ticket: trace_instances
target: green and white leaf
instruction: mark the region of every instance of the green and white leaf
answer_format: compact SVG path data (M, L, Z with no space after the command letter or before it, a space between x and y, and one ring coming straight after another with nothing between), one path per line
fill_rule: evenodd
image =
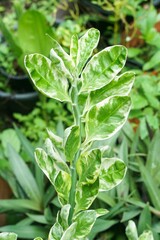
M58 71L62 72L64 76L72 82L73 82L73 78L71 74L67 68L65 66L63 61L57 54L54 50L55 49L51 49L50 54L50 58L52 62L56 67Z
M70 102L70 98L67 92L68 88L68 82L66 78L63 73L56 68L56 66L51 60L40 54L29 54L31 55L26 55L25 60L25 66L33 83L40 92L50 98L53 98L60 101L65 101Z
M107 158L109 159L104 159L102 162L101 169L100 178L99 176L100 182L99 191L106 191L110 190L119 184L123 179L126 173L126 167L125 163L121 160L116 158Z
M63 143L63 139L59 136L55 134L49 129L47 129L47 134L48 132L49 139L52 139L50 140L54 143L53 144L57 145L61 145Z
M132 72L126 72L119 76L114 78L110 83L103 87L90 93L89 104L89 108L102 101L107 98L111 96L127 96L130 92L135 78L135 74Z
M64 143L64 147L66 159L67 161L72 162L74 158L76 153L78 150L80 146L80 130L79 126L72 126L68 128L65 131Z
M71 224L64 233L61 239L62 240L79 240L74 237L75 235L77 223L75 222Z
M52 158L48 156L46 152L42 149L41 148L37 148L35 151L35 158L37 162L37 163L41 169L51 182L54 186L54 182L56 177L58 173L58 172L54 167L54 162Z
M101 150L100 152L99 148L88 153L88 155L85 151L84 154L79 157L81 158L78 159L76 167L79 178L79 183L83 185L90 184L94 183L97 179L99 177L101 166Z
M75 202L76 203L75 208L75 213L78 213L79 211L88 209L93 202L97 196L99 191L99 179L98 179L92 184L80 185L82 184L77 185L76 189L76 193Z
M56 54L61 58L67 70L68 69L70 72L71 74L73 70L74 72L74 64L72 62L70 55L68 55L57 41L50 36L49 36L51 40L53 49Z
M75 65L76 66L78 71L78 75L80 75L81 72L87 61L91 56L93 52L93 51L97 46L99 41L100 35L100 31L94 28L90 28L78 41L78 45L77 42L77 41L74 36L72 40L71 57L74 61ZM76 54L76 50L77 52L77 57ZM78 48L78 49L75 48L79 47Z
M52 228L50 230L48 238L48 240L61 240L61 238L63 234L63 229L61 225L57 222L52 226Z
M130 110L131 104L130 98L128 97L115 96L113 97L108 98L92 107L88 113L86 115L86 124L85 128L86 136L85 144L95 140L102 140L107 139L111 137L123 126L127 119Z
M74 219L72 220L77 223L76 227L75 238L79 239L80 238L86 237L90 232L97 218L97 214L95 210L85 210L87 211L83 211L76 215Z
M66 204L68 205L64 205L61 209L60 214L58 216L58 221L61 225L63 228L63 229L67 229L69 225L68 222L69 215L71 206L70 204Z
M1 233L0 234L0 240L16 240L17 238L17 234L13 233L3 232Z
M124 46L116 45L115 46L106 48L100 52L94 55L87 65L82 73L81 80L82 78L82 87L80 91L83 92L93 91L101 88L108 84L111 80L115 78L118 73L120 72L124 65L126 60L127 54L127 50Z
M138 236L137 229L135 223L131 220L130 220L126 228L126 234L128 238L128 240L138 240Z
M63 171L60 171L55 179L54 186L58 194L58 197L61 204L64 205L68 204L69 200L70 191L71 187L71 178L70 174L67 173Z

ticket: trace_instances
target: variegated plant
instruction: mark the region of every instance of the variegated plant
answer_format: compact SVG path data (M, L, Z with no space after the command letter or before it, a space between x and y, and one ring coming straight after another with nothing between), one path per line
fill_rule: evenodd
M101 147L102 140L106 140L115 134L125 123L129 113L131 105L129 94L134 80L134 72L128 72L118 75L124 66L127 55L127 49L123 46L118 45L106 48L93 56L93 51L97 46L100 35L98 29L90 28L79 40L76 35L72 36L71 41L70 54L67 54L59 44L52 38L52 43L53 47L50 53L50 59L40 54L30 54L25 57L25 66L36 88L47 97L70 104L74 118L74 124L65 130L63 138L48 130L48 138L46 139L44 149L38 147L35 152L35 157L39 166L49 179L53 185L57 192L59 201L61 205L61 209L57 216L57 220L51 229L49 235L49 240L86 240L96 220L96 218L107 213L106 209L90 209L91 205L97 196L99 192L110 190L122 181L126 171L126 166L122 160L115 158L105 158L103 154L103 144ZM93 144L98 141L98 148Z

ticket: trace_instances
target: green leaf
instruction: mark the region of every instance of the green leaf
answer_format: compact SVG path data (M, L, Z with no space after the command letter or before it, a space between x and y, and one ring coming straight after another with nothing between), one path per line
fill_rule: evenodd
M0 233L0 240L16 240L17 238L17 234L13 233L12 233L2 232L4 233Z
M36 214L27 213L27 216L34 221L42 224L47 224L48 223L44 215Z
M14 148L16 152L19 152L20 150L21 144L19 139L17 135L15 130L13 129L7 129L5 130L1 133L0 137L2 144L2 145L4 149L6 157L7 155L7 145L9 144Z
M25 225L21 226L17 224L18 225L9 225L1 227L0 226L0 231L8 231L12 232L12 231L16 233L17 234L19 238L24 239L26 239L26 235L28 240L29 239L32 239L38 236L43 238L46 239L47 237L47 235L48 229L43 227L43 229L41 226L31 225Z
M82 238L87 236L90 232L97 218L97 214L95 210L85 210L87 211L83 211L76 215L73 221L77 223L76 227L76 231L74 236L76 240L77 237L78 238Z
M138 164L140 172L142 177L142 181L143 181L146 187L146 189L149 194L150 198L152 202L152 203L156 209L160 210L160 200L159 202L160 196L160 191L158 185L156 180L155 182L155 179L151 176L150 169L147 169L141 161L139 161Z
M134 222L133 221L129 221L129 222L126 229L126 234L128 238L128 240L138 240L138 236L136 226Z
M48 238L48 240L61 240L61 238L63 234L63 229L61 225L57 222L52 226L52 228L50 230Z
M64 205L68 203L69 202L69 198L71 185L71 176L67 173L63 171L60 171L55 179L54 185L56 190L57 191L59 200L62 205Z
M119 184L123 179L125 175L126 171L126 166L122 160L115 158L111 158L109 159L105 159L102 161L100 177L100 184L99 191L106 191L110 190Z
M78 41L78 49L77 54L76 65L78 69L78 75L80 74L87 61L91 56L94 49L96 48L99 41L100 34L99 30L98 30L94 28L90 28ZM75 52L74 53L75 55Z
M153 235L151 231L146 231L142 234L141 234L138 240L154 240L154 239Z
M131 102L129 97L124 97L114 96L116 97L112 97L108 98L92 107L86 116L86 124L85 128L86 134L86 139L84 144L95 140L102 140L110 138L112 136L123 126L127 119L130 109Z
M37 202L31 200L25 199L6 199L4 200L0 200L0 212L10 211L10 210L18 212L25 212L27 210L41 211L41 207L39 203L38 205Z
M99 179L98 179L92 184L83 185L79 184L76 188L76 196L75 200L76 204L75 209L75 213L79 212L79 211L88 209L93 202L97 196L99 191Z
M14 36L8 29L6 25L2 20L2 18L0 18L0 28L2 33L5 38L6 42L8 43L10 48L12 51L15 57L16 56L18 59L22 54L22 50L20 46L18 45L17 40Z
M33 239L35 240L44 240L40 237L36 237L36 238Z
M82 155L80 157L77 162L76 168L79 176L79 183L83 185L89 184L93 184L97 179L100 173L101 163L101 153L99 149L97 149L92 151L87 154L86 152Z
M49 25L46 19L43 14L36 10L31 9L33 10L28 10L22 14L21 18L19 19L18 26L17 34L18 36L19 44L23 50L24 54L39 53L43 54L47 57L51 48L51 44L47 36L46 37L46 33L51 33L52 29Z
M20 129L15 126L14 126L16 133L21 142L22 146L23 146L26 153L30 157L33 162L34 160L34 148L30 142L21 131Z
M135 78L135 74L132 72L126 72L112 80L110 83L103 87L95 91L93 91L90 93L89 104L90 107L102 101L108 97L117 95L120 96L127 96L131 90Z
M148 205L146 205L142 212L141 212L138 224L138 231L139 233L143 233L143 231L151 229L152 224L151 223L151 213Z
M80 130L79 126L71 126L71 127L66 129L65 132L65 141L64 145L66 160L70 162L70 163L72 162L74 158L76 153L78 150L80 146Z
M159 64L160 55L160 51L157 51L151 58L150 60L146 62L143 66L143 70L146 71L151 69L155 67Z
M40 193L39 189L35 180L30 170L24 161L17 153L11 145L8 145L8 155L11 167L14 174L19 183L29 198L36 201L37 203L41 203L41 199L42 197Z
M40 54L30 54L25 57L25 66L34 84L39 91L43 94L50 98L53 98L60 101L66 101L70 102L70 99L67 92L68 88L68 82L62 72L61 72L57 69L55 64L53 64L51 60L47 58Z
M117 45L117 46L110 47L106 48L92 57L92 58L86 66L83 72L81 77L82 81L82 85L81 92L92 91L103 87L108 84L111 80L115 78L116 75L120 72L124 65L126 60L127 55L127 51L125 47Z

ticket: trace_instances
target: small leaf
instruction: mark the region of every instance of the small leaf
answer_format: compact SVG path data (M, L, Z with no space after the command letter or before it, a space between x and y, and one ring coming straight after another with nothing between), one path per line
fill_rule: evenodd
M59 200L62 205L64 205L68 203L69 201L69 197L71 185L71 176L67 173L63 171L60 171L55 179L54 185L56 190L57 191Z
M72 59L71 61L70 55L68 55L57 41L50 36L49 36L51 40L53 49L54 49L54 51L62 60L67 70L68 69L70 72L71 74L74 69L74 65L72 63Z
M79 126L73 126L71 127L66 129L65 134L65 141L64 145L66 160L70 162L72 162L74 158L76 153L78 150L80 146L80 130Z
M72 61L74 64L74 66L76 66L77 60L78 46L78 39L77 35L73 35L71 39L70 50L70 56L72 60Z
M90 141L107 139L114 135L124 124L126 122L130 109L131 102L129 97L124 97L114 96L116 97L111 97L97 104L90 109L86 116L86 124L85 128L86 134L86 139L84 144L89 143Z
M17 234L13 233L12 233L2 232L4 233L0 233L0 240L16 240L17 238Z
M95 210L86 210L88 211L83 211L76 215L74 219L74 223L75 222L77 223L75 235L74 235L76 240L76 238L82 238L87 236L90 232L97 218L97 214Z
M126 229L126 234L128 238L128 240L138 240L138 236L136 226L134 222L133 221L129 221L128 225Z
M75 200L76 204L75 209L75 213L79 212L79 211L88 209L97 196L99 191L99 179L97 179L93 184L81 185L77 186L76 189L76 198Z
M68 205L65 205L62 207L58 218L58 222L60 223L63 228L63 229L67 229L68 227L68 220L71 206L69 205L71 204L66 204Z
M123 161L119 159L113 158L109 158L111 159L107 159L103 160L101 167L100 180L100 186L99 191L106 191L110 190L119 184L123 179L125 175L126 171L126 167Z
M64 233L61 239L62 240L76 240L74 237L76 231L76 227L77 223L75 222L71 224Z
M79 177L79 183L83 185L87 184L91 184L95 182L97 179L100 173L101 163L101 154L100 150L97 149L87 154L86 152L82 155L80 157L77 162L77 170Z
M138 240L154 240L154 239L153 235L151 231L146 231L142 234L141 234Z
M99 41L100 34L99 30L98 30L94 28L90 28L78 41L78 49L76 65L78 69L78 75L80 74L83 68L87 61L91 56L94 49L96 48Z
M138 224L138 231L139 233L143 233L143 231L151 229L152 224L150 223L152 222L151 219L151 213L148 205L146 205L142 212L141 212Z
M82 85L81 92L90 91L92 91L103 87L108 84L111 80L115 78L116 75L120 72L124 65L126 60L127 55L127 51L125 47L117 45L117 46L110 47L106 48L92 57L92 58L86 66L83 72L82 73Z
M64 76L72 82L73 80L73 78L71 74L67 68L65 66L63 61L57 54L54 50L55 49L51 49L50 54L50 58L54 66L56 66L57 70L58 70L63 73Z
M63 229L61 225L57 222L52 226L52 228L50 230L48 238L48 240L61 240L61 238L63 234Z
M47 58L40 54L30 54L25 57L25 66L34 84L39 91L43 94L50 98L53 98L60 101L66 101L70 102L70 99L67 92L68 88L68 84L67 80L63 74L58 69L57 71L56 65L53 64L51 60Z
M43 149L39 148L38 147L35 151L35 158L40 168L41 168L45 175L46 175L53 185L54 185L54 181L57 173L56 169L54 167L54 163L53 159L51 159Z

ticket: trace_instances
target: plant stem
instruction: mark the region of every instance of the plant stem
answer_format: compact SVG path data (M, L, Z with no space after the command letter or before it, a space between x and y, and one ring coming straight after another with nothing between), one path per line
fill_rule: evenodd
M74 211L75 203L75 199L76 189L77 179L76 164L78 159L80 155L80 147L79 149L75 155L75 156L72 163L71 168L71 177L72 181L70 193L69 202L71 206L69 218L69 224L73 223L72 222L72 219ZM74 117L75 125L79 126L81 132L81 117L78 105L78 94L77 85L74 85L72 89L72 93L73 103L72 105L73 109L73 113ZM80 135L80 141L81 139L81 134Z

